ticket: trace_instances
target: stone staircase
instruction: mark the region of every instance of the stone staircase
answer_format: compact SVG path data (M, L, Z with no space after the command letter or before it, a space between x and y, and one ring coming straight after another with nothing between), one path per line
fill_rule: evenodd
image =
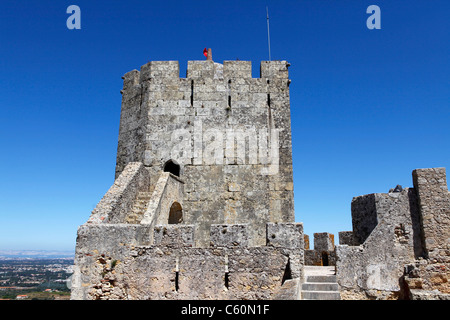
M309 266L305 266L305 281L302 285L301 292L302 300L340 300L340 296L339 289L338 285L336 281L336 277L334 269L336 267Z
M146 210L150 199L152 194L151 192L138 192L138 194L135 200L134 199L133 207L131 211L127 216L125 220L125 223L133 224L137 224L141 221Z

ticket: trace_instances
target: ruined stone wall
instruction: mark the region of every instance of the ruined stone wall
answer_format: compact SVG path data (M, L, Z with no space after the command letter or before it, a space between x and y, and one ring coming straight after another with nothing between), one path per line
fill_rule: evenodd
M378 221L375 194L371 194L352 198L351 209L352 220L353 234L356 244L362 244L367 238L377 225Z
M357 217L358 223L353 225L359 227L354 234L364 235L365 239L361 245L357 246L340 245L336 246L336 260L337 280L341 288L341 294L344 299L399 299L403 293L401 280L404 265L415 260L415 253L420 254L421 250L420 234L417 233L417 226L419 218L416 203L416 197L414 189L407 188L400 192L393 192L385 194L372 194L354 198L352 202L352 217ZM366 217L369 221L365 222L363 217L365 212L372 212ZM377 222L376 227L370 227L375 219ZM365 233L371 228L370 234Z
M184 183L181 179L168 172L162 172L154 189L147 208L140 223L145 224L153 223L153 225L160 224L168 224L170 209L174 202L178 202L183 208Z
M120 176L116 178L114 183L97 205L92 212L87 222L88 223L123 223L127 215L131 210L135 199L139 191L148 191L150 188L150 178L148 172L140 162L130 162L122 172Z
M447 185L445 168L431 168L427 169L417 169L413 171L413 178L414 186L417 191L419 208L421 215L421 226L423 235L424 259L419 259L405 267L405 280L407 284L410 295L412 299L450 299L450 195Z
M329 233L324 232L322 233L314 233L314 250L309 250L309 242L307 247L305 247L305 253L304 251L305 259L305 265L312 266L334 266L336 258L335 256L335 252L334 235Z
M342 245L349 245L351 246L358 245L355 240L354 238L353 231L343 231L339 232L339 244Z
M289 64L285 61L261 62L261 78L252 78L251 61L226 61L222 64L206 61L189 61L186 78L179 78L179 66L177 61L152 61L141 67L141 71L133 70L124 76L121 119L117 155L116 178L130 161L141 161L150 174L151 188L155 186L165 163L171 159L181 165L181 177L185 184L183 204L184 223L196 225L196 244L208 245L210 224L234 224L245 223L249 225L250 243L254 245L264 245L265 222L294 222L292 159L288 68Z
M298 223L268 223L266 233L266 246L256 247L249 247L247 229L245 225L212 225L210 238L215 240L209 247L195 247L194 234L195 227L191 225L172 225L156 226L154 232L154 245L148 245L150 231L148 225L83 225L78 232L77 250L71 299L99 299L103 300L112 299L142 300L149 299L270 299L282 296L283 284L288 283L292 286L291 280L295 278L297 287L303 276L303 226Z
M334 235L329 233L323 232L325 233L314 233L314 250L321 252L328 252L333 251L335 246L334 243Z
M435 263L450 263L450 196L447 185L445 168L433 168L429 169L417 169L413 171L413 183L418 195L421 215L424 243L424 248L428 259Z
M404 298L419 299L450 299L450 262L449 226L450 222L450 197L447 186L444 168L414 169L413 174L414 188L396 188L385 194L373 194L355 197L352 202L353 236L345 241L355 246L341 245L337 246L337 279L341 287L343 298L374 299Z

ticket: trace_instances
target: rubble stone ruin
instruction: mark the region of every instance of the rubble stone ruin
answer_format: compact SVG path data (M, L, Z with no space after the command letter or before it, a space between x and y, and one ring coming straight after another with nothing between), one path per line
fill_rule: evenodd
M209 49L207 61L189 61L185 79L179 76L178 61L152 61L124 75L119 135L114 183L98 204L87 221L78 230L71 299L95 300L118 299L139 300L148 299L291 299L320 298L365 299L445 299L449 293L449 199L444 168L422 169L413 171L414 189L397 187L386 194L372 194L354 198L352 202L353 231L340 233L340 245L334 245L334 236L327 233L314 234L314 250L309 250L309 239L303 232L303 225L294 220L294 208L288 63L284 61L263 61L260 65L260 78L252 78L251 61L225 61L221 64L213 61ZM332 268L333 274L324 284L316 283L320 277L307 275L309 270L318 266ZM332 295L321 294L322 288L332 286L337 293Z

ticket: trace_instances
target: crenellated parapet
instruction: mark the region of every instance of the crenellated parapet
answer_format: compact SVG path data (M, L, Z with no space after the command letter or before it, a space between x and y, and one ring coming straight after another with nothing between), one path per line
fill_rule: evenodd
M230 60L226 61L222 64L209 60L203 60L199 61L196 60L188 62L185 78L180 77L179 61L153 61L141 66L140 71L136 70L132 70L123 76L124 82L124 90L131 88L134 85L150 80L186 79L219 79L228 81L230 79L247 79L252 78L252 65L251 61ZM260 65L260 78L269 79L289 79L288 70L290 63L284 61L262 61Z

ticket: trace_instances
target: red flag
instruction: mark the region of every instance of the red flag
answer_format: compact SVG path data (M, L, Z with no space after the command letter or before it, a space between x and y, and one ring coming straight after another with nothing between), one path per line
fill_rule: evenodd
M206 58L208 56L208 52L207 48L204 48L203 53Z

